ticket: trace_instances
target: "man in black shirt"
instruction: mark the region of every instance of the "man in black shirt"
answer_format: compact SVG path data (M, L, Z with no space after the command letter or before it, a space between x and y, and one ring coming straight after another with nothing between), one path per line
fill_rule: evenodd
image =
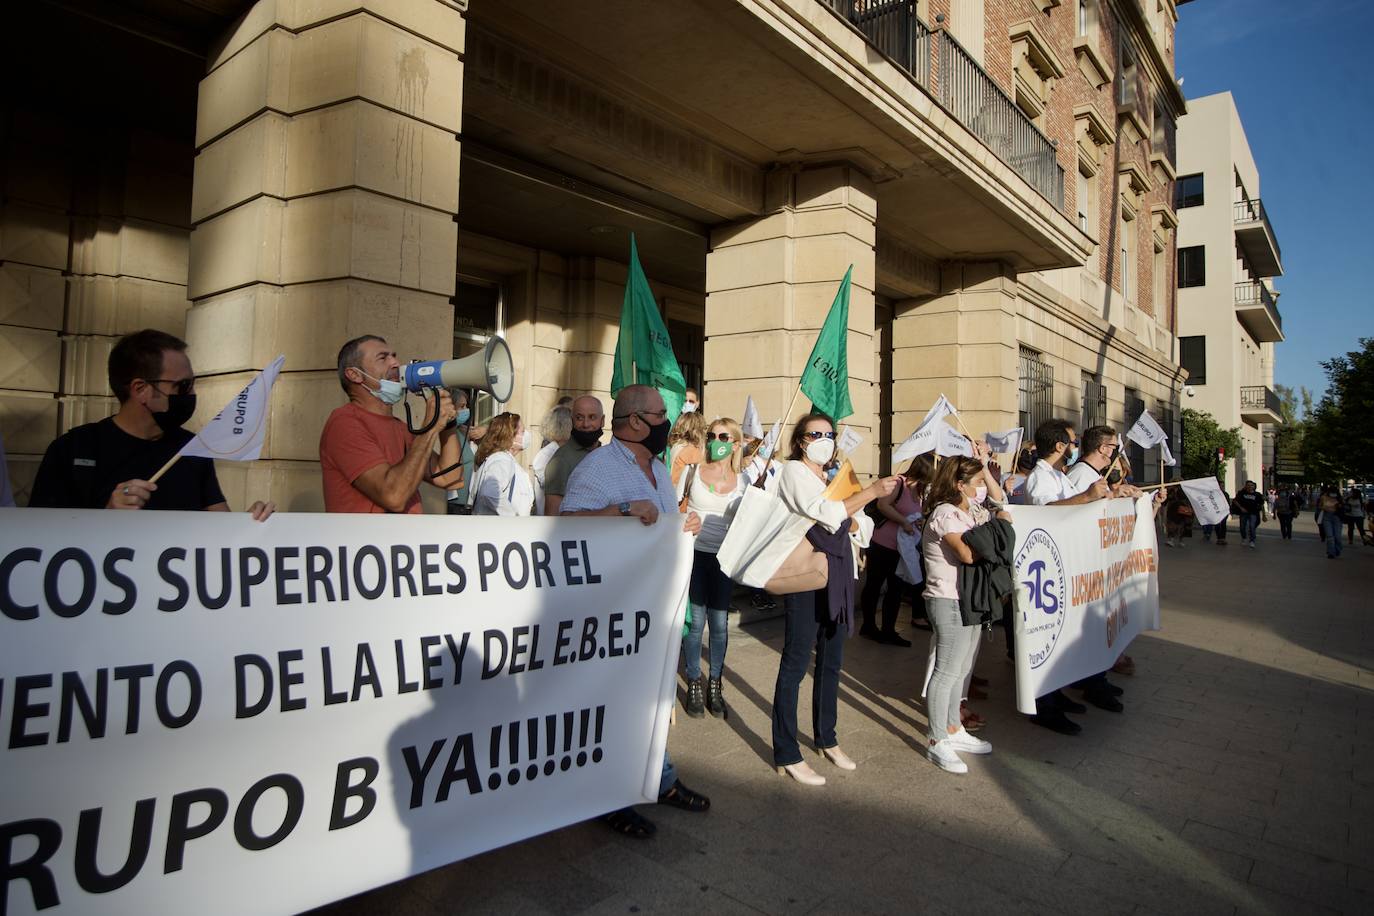
M123 337L112 350L108 364L109 384L121 406L113 417L74 428L54 441L44 455L31 492L30 507L230 511L217 481L213 460L201 457L182 457L154 484L148 480L193 437L181 427L195 411L195 376L185 351L186 343L169 334L149 329ZM249 510L255 519L263 520L275 510L272 504L258 501Z
M1255 537L1265 503L1264 494L1258 493L1255 481L1246 480L1242 490L1234 498L1234 506L1240 517L1240 525L1241 541L1251 548L1255 548Z

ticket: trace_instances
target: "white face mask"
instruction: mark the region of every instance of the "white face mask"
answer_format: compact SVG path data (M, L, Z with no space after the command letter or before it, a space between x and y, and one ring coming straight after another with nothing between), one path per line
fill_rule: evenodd
M981 504L985 501L988 492L986 486L977 486L975 492L974 501Z
M807 458L815 464L823 466L829 462L835 453L835 440L822 438L811 442L807 446L805 452Z
M684 402L684 403L681 409L681 413L691 413L695 412L697 408L697 404L690 402Z
M529 430L525 429L522 433L519 443L521 450L526 450L530 448L531 442L531 435Z

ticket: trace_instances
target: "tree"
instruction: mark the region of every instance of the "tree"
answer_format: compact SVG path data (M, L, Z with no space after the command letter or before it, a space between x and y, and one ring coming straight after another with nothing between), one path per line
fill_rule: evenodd
M1364 481L1374 479L1374 338L1361 338L1360 349L1321 362L1328 378L1328 390L1312 413L1303 435L1302 454L1310 472L1329 483L1346 477Z
M1185 408L1182 412L1182 454L1180 458L1185 479L1212 476L1222 477L1228 460L1239 453L1242 446L1238 427L1222 429L1211 413ZM1218 465L1216 458L1217 448L1224 448L1227 459Z

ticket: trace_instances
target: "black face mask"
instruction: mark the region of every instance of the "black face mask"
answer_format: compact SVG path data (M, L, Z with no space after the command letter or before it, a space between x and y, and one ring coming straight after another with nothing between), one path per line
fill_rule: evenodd
M672 423L665 418L663 422L656 424L647 424L649 432L645 439L640 440L636 443L647 449L651 455L658 455L666 448L671 430ZM628 442L634 440L623 440Z
M197 402L195 394L170 394L168 398L168 410L152 413L152 417L161 430L168 432L181 428L194 414Z
M591 447L599 442L602 434L601 430L596 430L586 431L577 429L573 429L571 435L575 443L582 448L586 449Z

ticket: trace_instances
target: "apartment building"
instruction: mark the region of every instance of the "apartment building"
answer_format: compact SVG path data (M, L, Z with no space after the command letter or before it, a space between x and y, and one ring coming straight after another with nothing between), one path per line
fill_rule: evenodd
M1218 93L1189 101L1189 113L1179 122L1176 206L1179 217L1178 278L1180 362L1188 373L1186 406L1211 413L1222 427L1239 427L1244 449L1227 467L1225 482L1231 492L1251 478L1264 487L1274 482L1273 427L1282 422L1279 400L1273 389L1275 345L1285 340L1274 279L1283 274L1280 245L1262 202L1259 175L1232 94Z
M284 352L262 461L219 469L232 505L263 497L296 511L322 507L316 449L324 418L341 400L333 365L339 343L362 332L380 333L416 359L469 354L495 334L508 340L518 369L511 408L534 423L561 393L607 390L631 232L686 373L713 414L739 415L750 394L766 419L785 411L840 278L853 265L849 366L862 473L888 469L891 449L944 392L976 431L1035 425L1049 416L1126 424L1147 407L1172 428L1181 391L1175 303L1174 125L1186 107L1174 77L1174 0L597 0L569 5L532 0L166 0L38 0L6 13L3 108L0 274L0 425L21 502L46 443L62 431L112 411L103 365L116 336L149 324L187 336L198 373L202 423L260 368Z

